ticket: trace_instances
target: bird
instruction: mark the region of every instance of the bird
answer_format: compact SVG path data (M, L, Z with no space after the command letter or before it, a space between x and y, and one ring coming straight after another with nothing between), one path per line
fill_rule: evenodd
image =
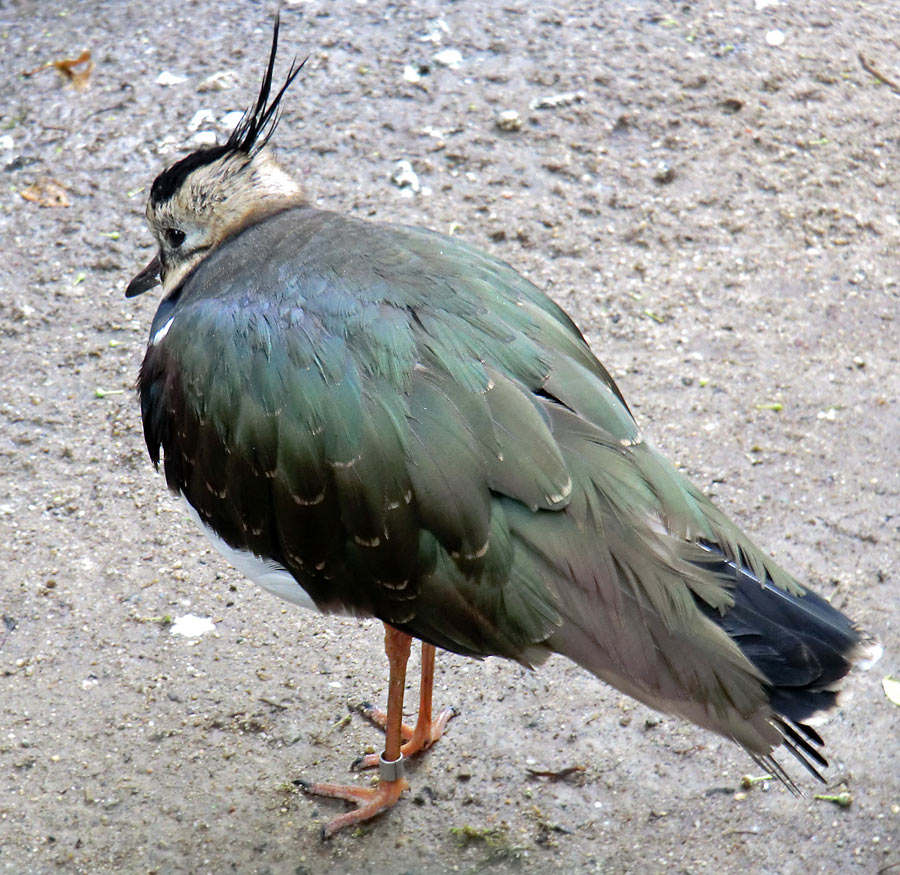
M301 780L304 790L354 803L323 828L323 837L365 822L396 804L408 787L403 762L439 740L455 710L431 716L435 649L476 657L499 656L533 668L558 653L638 701L731 739L794 792L799 788L773 753L782 746L819 780L826 765L816 721L838 707L840 687L853 667L870 665L881 652L875 639L776 563L646 440L617 384L566 312L507 263L459 239L416 227L367 221L318 208L271 152L284 96L304 65L294 60L280 90L272 89L280 26L276 17L269 57L257 97L223 145L201 147L160 172L150 189L145 215L158 252L125 289L129 298L163 285L136 385L148 457L203 531L238 570L277 596L318 611L382 620L389 667L387 711L367 710L385 729L385 750L359 763L380 769L372 788ZM413 638L423 642L419 716L414 728L402 723L406 667Z

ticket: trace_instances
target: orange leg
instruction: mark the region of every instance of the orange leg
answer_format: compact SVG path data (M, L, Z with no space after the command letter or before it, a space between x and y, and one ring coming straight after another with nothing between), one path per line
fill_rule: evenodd
M432 702L435 656L435 646L423 642L422 653L419 711L416 726L412 727L401 723L400 729L401 735L405 742L400 749L404 757L409 758L427 749L440 739L450 719L457 715L458 711L451 707L443 709L436 720L432 720ZM361 706L359 710L369 719L384 729L387 724L388 714L367 703ZM375 753L358 758L353 764L352 768L371 768L379 765L379 756Z
M403 775L403 756L401 750L401 729L406 670L411 644L411 637L385 624L385 650L388 657L390 670L387 713L385 724L386 739L385 750L379 759L381 770L377 787L371 788L324 783L297 782L307 793L343 799L357 804L357 808L330 821L322 830L322 838L326 839L342 828L358 824L375 816L393 806L409 786Z

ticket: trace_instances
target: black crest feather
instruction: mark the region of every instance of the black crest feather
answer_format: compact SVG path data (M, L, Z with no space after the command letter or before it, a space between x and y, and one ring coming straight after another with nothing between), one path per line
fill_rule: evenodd
M225 145L231 150L244 152L250 155L264 147L274 133L280 118L279 107L281 99L304 65L307 59L299 63L294 59L284 84L269 104L269 99L277 50L280 18L276 16L271 49L266 72L262 82L258 98L254 106L246 111Z
M197 150L174 164L158 175L151 188L150 201L156 204L164 203L173 197L189 174L201 166L213 163L229 153L242 153L249 159L266 145L275 131L280 117L279 106L281 99L308 59L298 63L293 61L285 82L273 99L269 102L278 43L280 19L276 16L269 59L258 97L254 105L246 111L224 145Z

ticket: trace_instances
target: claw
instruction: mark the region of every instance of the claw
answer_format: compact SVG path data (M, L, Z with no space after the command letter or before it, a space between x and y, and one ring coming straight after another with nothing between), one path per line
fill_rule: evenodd
M376 787L371 788L325 783L317 783L299 779L292 782L309 794L341 799L357 804L356 808L333 819L321 829L321 837L323 841L328 839L338 831L346 827L360 824L382 813L395 805L404 791L410 788L404 777L394 781L380 781Z

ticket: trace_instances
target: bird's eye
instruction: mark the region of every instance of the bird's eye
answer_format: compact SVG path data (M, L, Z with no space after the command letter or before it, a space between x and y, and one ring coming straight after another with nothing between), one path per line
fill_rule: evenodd
M185 239L185 234L182 230L175 228L167 228L164 233L167 242L171 248L176 249L182 245Z

